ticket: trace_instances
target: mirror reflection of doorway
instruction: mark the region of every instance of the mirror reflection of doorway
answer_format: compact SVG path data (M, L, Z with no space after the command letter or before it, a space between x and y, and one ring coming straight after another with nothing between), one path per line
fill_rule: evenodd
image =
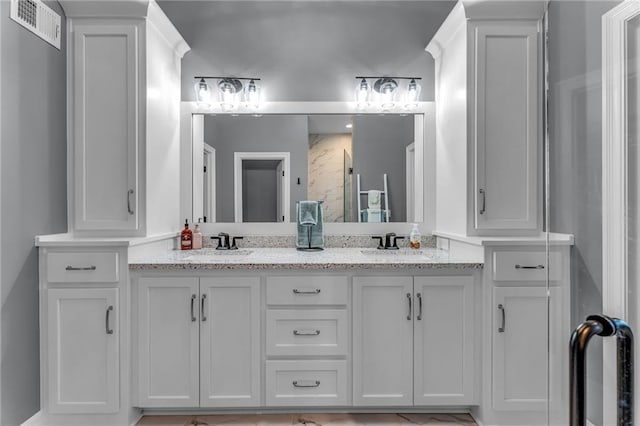
M216 208L215 210L216 192L215 177L216 151L213 147L205 142L203 152L203 196L202 215L203 222L216 222Z
M289 153L267 152L235 152L234 176L235 222L289 222L289 208L290 190L288 173L289 167Z

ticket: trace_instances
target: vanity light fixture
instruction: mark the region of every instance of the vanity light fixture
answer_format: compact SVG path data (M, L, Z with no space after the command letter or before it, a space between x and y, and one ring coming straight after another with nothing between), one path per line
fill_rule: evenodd
M213 96L211 86L206 80L218 80L217 84L218 90L218 98L221 109L226 112L234 110L242 103L248 108L255 109L259 108L260 104L260 95L261 91L260 87L256 82L261 80L257 78L221 77L214 77L198 76L194 78L198 80L195 86L196 96L196 100L199 106L207 107L211 106ZM250 81L245 87L242 81Z
M358 83L356 87L356 101L358 109L365 109L373 103L379 105L382 109L387 111L393 109L398 101L402 103L404 108L408 110L415 109L418 105L421 87L416 80L421 80L421 77L375 77L357 76ZM409 81L405 89L403 94L399 96L399 80L405 80ZM372 91L368 80L374 80Z

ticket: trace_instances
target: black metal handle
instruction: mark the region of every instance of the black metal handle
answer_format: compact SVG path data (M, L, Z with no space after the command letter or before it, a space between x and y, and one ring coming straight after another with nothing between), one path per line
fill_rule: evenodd
M203 294L201 300L201 319L203 322L208 320L207 319L205 312L205 306L206 294Z
M486 210L486 193L484 189L479 189L479 193L481 194L482 198L482 206L480 210L479 209L479 214L484 214Z
M412 310L412 300L411 293L406 293L406 295L408 302L408 311L407 320L411 320Z
M197 295L195 294L193 294L191 298L191 321L194 322L198 319L195 316L194 308L195 300L197 299Z
M417 316L417 320L422 320L422 297L421 293L417 293L417 296L419 304L419 311Z
M399 239L403 239L406 237L402 236L396 236L394 237L393 238L393 244L391 248L394 249L398 249L397 242Z
M544 269L546 267L543 265L539 265L531 266L515 264L515 269L536 269L536 270L540 269Z
M236 250L238 249L236 241L244 239L245 238L241 236L237 236L232 238L232 243L231 248L232 250Z
M210 239L215 240L217 240L218 244L216 248L217 249L221 249L222 247L222 241L221 237L215 236L211 236Z
M617 413L617 426L633 426L633 410L634 400L633 334L627 323L617 318L612 318L602 315L591 315L573 331L570 341L570 426L586 426L586 350L591 339L594 335L607 336L616 336L617 360L617 400L618 404Z
M375 239L379 240L378 241L378 245L377 247L378 249L382 249L384 248L383 243L383 238L385 237L379 236L373 236L370 238Z
M112 334L115 332L114 331L110 326L110 314L113 310L113 306L109 305L106 311L105 318L105 326L106 334Z

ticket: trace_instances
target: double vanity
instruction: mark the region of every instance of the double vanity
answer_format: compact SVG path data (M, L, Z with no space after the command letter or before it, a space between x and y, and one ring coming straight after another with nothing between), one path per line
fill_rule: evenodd
M402 193L400 207L392 207L391 217L418 223L424 236L422 249L377 250L372 234L408 232L409 223L325 223L325 251L295 251L294 201L308 199L303 183L319 166L310 162L308 174L281 169L288 155L276 166L282 185L275 223L246 221L237 185L242 167L231 170L231 152L225 165L230 172L203 176L226 151L205 145L205 135L247 131L260 120L253 112L238 110L244 121L218 110L215 121L196 102L181 102L181 57L190 49L155 1L99 3L61 0L67 18L68 90L68 234L39 236L41 411L27 423L46 425L132 425L145 413L364 411L469 412L483 425L564 424L568 415L565 344L570 331L570 235L542 233L542 78L541 20L546 1L518 2L496 8L495 2L463 1L457 4L427 48L435 59L436 102L422 102L406 121L413 123L399 152L402 173L390 176L392 197ZM362 115L372 121L384 110L359 111L349 102L274 102L265 104L260 113L301 125L304 157L311 156L307 142L325 140L309 131L312 115ZM201 225L205 238L223 232L246 236L238 250L175 250L179 223L205 216L219 220ZM379 190L385 170L367 179L356 139L337 161L363 175L363 190ZM357 220L357 194L345 192L332 217ZM256 162L258 148L244 148L234 156ZM371 156L388 161L391 153ZM216 202L224 191L229 201Z

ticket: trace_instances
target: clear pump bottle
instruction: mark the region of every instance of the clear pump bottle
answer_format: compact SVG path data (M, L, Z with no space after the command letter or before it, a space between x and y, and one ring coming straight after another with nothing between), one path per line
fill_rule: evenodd
M421 234L417 224L413 223L412 226L409 236L410 248L413 249L420 249L421 247Z

